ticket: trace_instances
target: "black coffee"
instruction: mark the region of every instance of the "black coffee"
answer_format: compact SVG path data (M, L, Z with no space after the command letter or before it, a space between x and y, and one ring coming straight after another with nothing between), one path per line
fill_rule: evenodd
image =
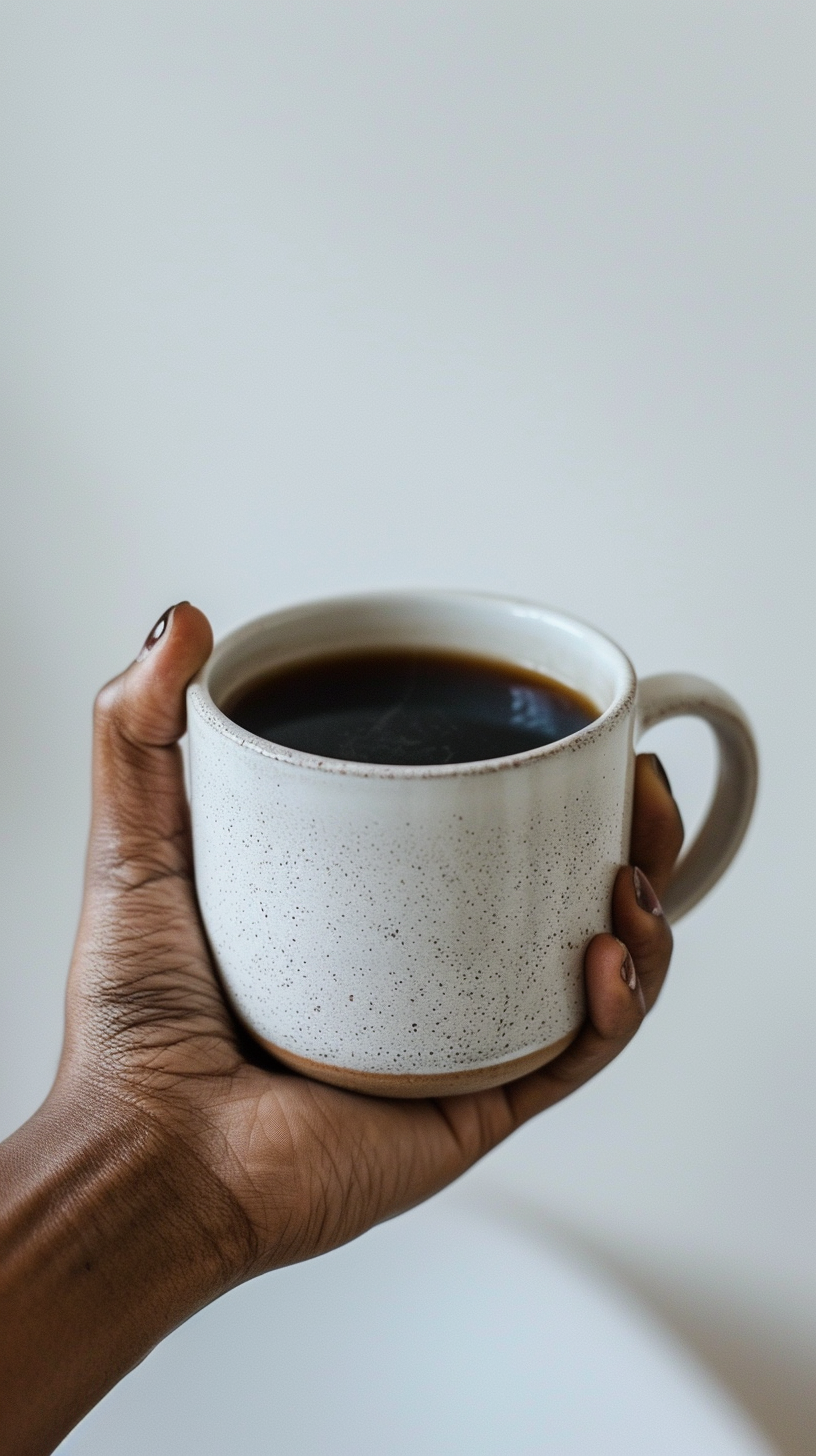
M449 652L398 649L333 655L302 662L271 672L237 693L222 708L238 725L272 742L324 757L390 765L427 765L471 762L514 754L554 742L583 728L600 714L596 706L579 693L538 673L496 660Z

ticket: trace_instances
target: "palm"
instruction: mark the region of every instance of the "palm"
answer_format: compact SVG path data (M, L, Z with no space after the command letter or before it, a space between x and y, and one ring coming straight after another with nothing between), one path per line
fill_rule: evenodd
M394 1102L346 1093L279 1069L237 1026L223 999L196 905L187 804L177 740L183 728L183 686L209 651L210 633L202 614L187 606L176 609L173 634L153 657L133 667L100 695L95 743L94 816L83 917L69 987L68 1061L97 1063L117 1048L112 1064L124 1094L136 1102L170 1140L182 1138L240 1206L251 1227L256 1268L322 1252L425 1197L455 1177L532 1113L560 1098L610 1060L634 1031L643 1012L619 977L621 945L609 936L597 937L587 957L589 1022L572 1048L548 1068L504 1089L434 1101ZM676 811L668 794L640 773L641 862L661 890L679 846ZM616 890L616 925L628 943L643 941L638 967L648 1005L655 998L667 966L670 944L668 928L634 907L629 876Z

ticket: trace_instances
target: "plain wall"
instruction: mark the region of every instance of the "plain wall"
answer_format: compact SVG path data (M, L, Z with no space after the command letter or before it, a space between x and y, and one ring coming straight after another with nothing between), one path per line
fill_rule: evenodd
M0 1117L7 1132L46 1094L59 1048L64 978L77 914L88 807L89 715L94 690L129 660L167 603L187 596L208 611L218 633L265 609L313 595L394 585L470 586L542 599L597 623L620 641L642 672L680 668L714 677L741 700L757 728L763 771L759 810L741 856L713 895L679 927L671 984L636 1045L595 1083L524 1131L471 1176L477 1189L561 1230L623 1273L697 1344L793 1451L804 1426L808 1362L816 1349L814 1228L813 905L813 7L801 3L701 3L374 3L7 0L0 9L2 487L0 657L3 675ZM712 763L703 728L654 735L686 810L699 816Z

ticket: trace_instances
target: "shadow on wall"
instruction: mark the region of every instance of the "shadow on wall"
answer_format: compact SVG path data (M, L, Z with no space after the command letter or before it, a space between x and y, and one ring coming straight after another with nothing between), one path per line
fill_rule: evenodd
M491 1198L490 1212L539 1239L557 1243L635 1295L675 1335L681 1339L739 1403L782 1456L812 1456L816 1448L816 1380L814 1376L813 1335L736 1293L722 1282L684 1270L682 1277L651 1262L639 1262L530 1203Z

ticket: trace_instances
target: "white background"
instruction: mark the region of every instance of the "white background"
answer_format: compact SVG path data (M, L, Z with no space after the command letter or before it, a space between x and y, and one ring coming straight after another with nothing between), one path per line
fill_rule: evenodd
M2 484L0 658L3 676L0 1117L7 1132L46 1094L59 1048L62 989L77 911L88 800L89 710L95 688L130 659L164 606L186 596L208 611L218 633L263 610L313 595L394 585L470 586L542 599L596 622L627 648L640 672L684 668L716 678L741 700L756 725L764 768L759 811L742 855L710 899L679 928L671 985L636 1046L596 1083L522 1133L471 1176L475 1191L553 1229L620 1273L695 1343L791 1452L807 1450L805 1402L816 1341L814 1237L813 678L813 9L804 3L523 3L146 0L142 3L5 0L0 9ZM672 729L657 741L686 810L699 814L711 761L703 730Z

